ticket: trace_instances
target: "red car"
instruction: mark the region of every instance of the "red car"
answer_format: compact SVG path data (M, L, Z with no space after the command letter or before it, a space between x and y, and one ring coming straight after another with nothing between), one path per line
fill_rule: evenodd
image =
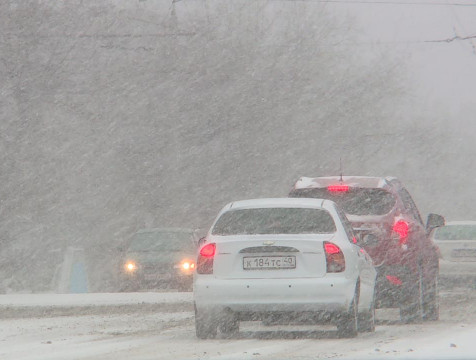
M333 176L334 177L299 178L288 196L293 197L321 198L334 200L344 212L358 235L356 240L370 255L377 270L376 299L375 308L399 308L402 321L408 323L422 320L437 320L439 316L438 292L439 260L438 248L429 237L429 233L433 228L444 225L444 218L436 214L429 214L426 226L424 225L419 212L409 193L398 179L389 177Z

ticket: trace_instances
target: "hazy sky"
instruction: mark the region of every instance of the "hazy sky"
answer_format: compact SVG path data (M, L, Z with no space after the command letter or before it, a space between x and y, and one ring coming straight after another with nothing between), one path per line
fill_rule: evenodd
M476 72L476 0L303 0L296 0L296 3L314 3L318 6L323 6L340 20L349 18L350 30L356 33L358 40L348 46L359 52L377 56L383 54L399 60L406 66L402 71L411 76L415 82L423 114L431 119L431 114L438 108L437 113L451 116L450 122L459 122L472 113L476 113ZM116 4L122 7L134 7L138 6L155 11L170 12L172 2L168 0L142 0L138 3L121 0L116 0ZM204 5L211 9L216 2L197 2L193 0L183 0L175 2L178 13L190 8L203 11ZM463 38L475 36L475 39L444 41L456 37ZM270 4L282 2L289 6L289 0L270 0Z
M343 13L356 19L360 41L355 45L356 51L365 51L376 54L384 53L392 57L400 58L406 65L414 81L422 108L427 115L443 112L454 123L472 123L476 111L476 1L431 0L397 1L403 3L414 3L403 5L375 3L371 4L352 0L348 3L329 3L327 7L338 14ZM466 38L473 35L474 39L446 41L455 37ZM474 4L474 6L442 5L436 4ZM395 3L395 1L385 0L384 1Z

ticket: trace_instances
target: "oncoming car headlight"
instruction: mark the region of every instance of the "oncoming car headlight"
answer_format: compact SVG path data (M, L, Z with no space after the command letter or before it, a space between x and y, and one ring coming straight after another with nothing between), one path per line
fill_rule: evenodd
M137 270L137 266L134 261L129 261L125 263L124 267L127 272L133 272Z
M188 274L188 273L192 273L195 269L195 264L193 261L189 260L184 260L177 265L174 267L180 269L182 272Z

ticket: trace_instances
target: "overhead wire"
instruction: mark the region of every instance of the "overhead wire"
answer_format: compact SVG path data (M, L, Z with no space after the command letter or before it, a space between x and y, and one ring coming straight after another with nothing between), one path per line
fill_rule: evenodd
M357 4L358 5L363 4L392 5L400 5L404 6L406 5L429 6L451 6L472 7L476 7L476 2L469 3L465 2L450 2L452 3L429 1L402 1L392 0L388 1L382 0L267 0L265 1L288 2L304 2L327 3ZM202 1L200 0L186 0L189 1ZM176 0L173 2L183 1L185 0Z
M434 6L463 6L467 7L476 6L476 3L461 3L457 2L449 3L434 2L416 1L396 1L374 0L267 0L270 1L297 1L306 2L329 3L333 3L356 4L367 4L390 5L411 5Z
M474 40L476 37L476 36L459 37L457 33L456 35L451 41L458 39L466 40L470 40L471 45L473 50L473 52L476 56L476 41ZM468 32L466 29L466 28L454 8L451 8L451 10L453 14L454 17L459 24L462 30L467 34ZM446 0L448 4L449 1L450 0Z

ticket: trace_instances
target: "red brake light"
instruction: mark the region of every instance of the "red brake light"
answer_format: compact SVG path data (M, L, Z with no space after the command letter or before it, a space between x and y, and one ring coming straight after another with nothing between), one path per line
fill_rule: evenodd
M331 185L327 187L328 191L333 192L348 192L349 190L349 186L344 184L338 184L336 185Z
M402 220L400 220L396 222L393 227L393 231L397 233L400 237L400 242L401 244L405 244L407 240L407 238L409 231L409 225L406 221Z
M337 254L342 251L340 249L336 244L326 242L325 241L324 246L326 253L331 255L333 254Z
M200 249L200 254L201 256L209 258L214 256L215 254L216 248L216 244L214 243L209 243Z
M341 250L338 246L332 243L328 242L324 242L324 248L326 257L327 271L329 273L334 273L341 272L345 270L345 260L344 255Z
M200 249L199 254L197 261L196 268L198 274L213 274L213 268L214 258L216 251L216 243L208 243Z

